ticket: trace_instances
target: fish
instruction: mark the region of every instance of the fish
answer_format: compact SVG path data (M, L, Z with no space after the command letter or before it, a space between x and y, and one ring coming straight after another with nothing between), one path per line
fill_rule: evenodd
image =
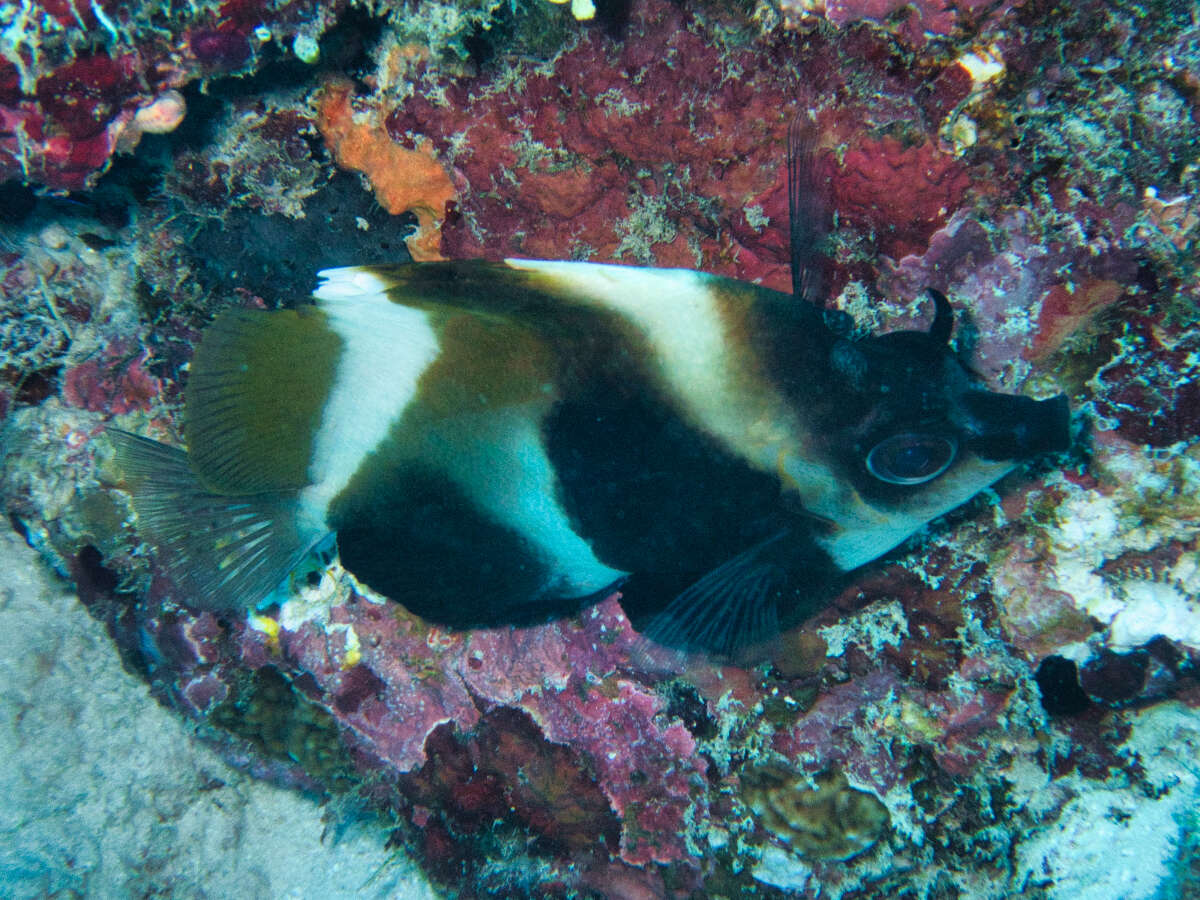
M1041 400L991 391L952 348L955 311L942 292L927 290L936 313L930 328L856 337L810 297L823 290L813 248L820 242L819 210L800 195L812 187L811 145L789 151L793 292L686 269L515 258L349 266L321 271L313 302L272 311L230 308L202 334L185 388L183 449L117 430L111 432L143 537L186 604L235 613L261 605L310 554L333 539L341 565L361 583L431 623L454 629L529 625L569 616L615 592L634 626L650 640L677 649L731 655L819 612L854 573L1029 460L1070 447L1070 408L1065 395Z

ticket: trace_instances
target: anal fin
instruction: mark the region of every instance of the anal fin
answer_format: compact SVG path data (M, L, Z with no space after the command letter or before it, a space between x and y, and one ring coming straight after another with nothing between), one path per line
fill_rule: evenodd
M271 594L326 533L303 523L296 491L274 492L235 496L218 495L204 489L191 469L186 451L115 429L106 432L116 449L116 461L125 478L125 486L131 491L141 539L153 547L156 562L183 593L180 601L205 610L250 610Z

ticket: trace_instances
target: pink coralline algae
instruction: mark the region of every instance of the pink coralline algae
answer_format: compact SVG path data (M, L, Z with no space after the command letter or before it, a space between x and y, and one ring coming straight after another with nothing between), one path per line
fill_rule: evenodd
M663 719L663 699L642 685L619 675L634 637L614 598L574 621L521 630L499 629L452 635L396 613L392 607L360 600L335 607L326 623L310 622L269 635L255 629L243 632L244 655L260 664L278 664L281 658L307 672L321 698L328 698L360 750L399 773L427 772L414 778L438 777L428 771L430 735L449 722L460 732L472 732L496 710L520 710L543 742L575 748L578 761L608 802L600 819L615 815L620 823L619 856L630 865L676 862L688 856L685 825L702 796L706 764L695 756L695 740L680 723Z
M242 667L293 672L297 693L334 712L352 755L367 769L387 774L368 793L422 828L422 854L433 873L446 877L471 855L469 836L499 820L530 831L554 854L569 854L581 867L569 880L617 878L655 884L657 875L640 867L684 862L693 865L689 823L706 813L708 765L687 728L667 711L664 699L647 685L621 675L635 638L614 597L574 620L534 628L451 634L432 628L390 606L351 595L328 611L328 618L286 626L231 627L206 614L193 619L154 616L136 625L177 673L178 698L192 713L211 717L236 693Z
M69 369L64 376L63 399L70 405L95 412L108 411L125 414L135 410L150 412L162 389L159 380L145 369L149 351L138 351L116 345L108 348L98 358L86 361Z
M914 46L921 47L932 37L946 37L965 27L976 26L979 18L1000 19L1017 4L1010 1L997 4L982 0L968 0L962 3L946 3L940 0L809 0L783 0L781 8L786 20L800 24L819 17L840 28L864 22L887 28Z
M933 63L925 75L940 88L922 92L912 73L888 72L889 92L882 95L853 80L846 66L855 55L887 57L890 51L878 38L860 32L833 44L813 41L800 68L781 62L797 49L784 39L750 50L730 50L686 24L682 11L652 1L640 7L629 39L615 46L598 31L588 31L549 65L523 67L520 78L455 80L427 71L419 76L415 95L394 101L380 95L391 137L409 147L430 139L464 184L463 199L443 227L442 251L448 257L555 256L698 267L782 288L787 286L786 193L781 165L790 120L813 113L816 130L856 148L833 192L847 191L850 215L878 231L886 248L909 252L962 203L971 182L968 169L927 142L906 148L890 137L875 139L867 133L900 119L940 114L964 96L966 85L953 76L957 65ZM835 168L823 157L822 177Z
M1047 244L1039 239L1038 226L1023 208L996 208L988 223L962 211L929 237L927 250L919 255L908 255L894 263L885 262L885 271L878 284L884 295L898 299L919 295L923 286L938 286L966 308L979 329L973 362L975 369L999 384L1016 384L1028 371L1051 367L1065 344L1090 330L1109 307L1130 301L1137 276L1136 256L1130 249L1114 248L1100 254L1080 239Z

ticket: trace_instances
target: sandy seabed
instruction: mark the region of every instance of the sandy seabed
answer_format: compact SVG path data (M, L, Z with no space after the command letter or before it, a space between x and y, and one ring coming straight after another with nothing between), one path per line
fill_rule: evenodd
M318 802L235 771L191 733L187 722L154 702L145 683L123 669L116 648L71 592L14 533L0 533L0 799L0 895L15 899L47 896L221 898L432 898L438 896L412 862L383 847L387 832L373 821L327 826Z

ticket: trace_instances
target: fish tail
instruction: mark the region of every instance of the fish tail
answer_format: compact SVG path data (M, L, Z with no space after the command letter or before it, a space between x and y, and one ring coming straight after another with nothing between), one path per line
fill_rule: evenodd
M140 538L155 549L155 559L182 594L178 600L196 608L226 611L251 610L270 595L325 534L304 526L297 491L280 491L243 495L219 495L205 489L191 469L186 451L110 427L106 432L116 451L115 461L124 475L124 487L131 492Z

